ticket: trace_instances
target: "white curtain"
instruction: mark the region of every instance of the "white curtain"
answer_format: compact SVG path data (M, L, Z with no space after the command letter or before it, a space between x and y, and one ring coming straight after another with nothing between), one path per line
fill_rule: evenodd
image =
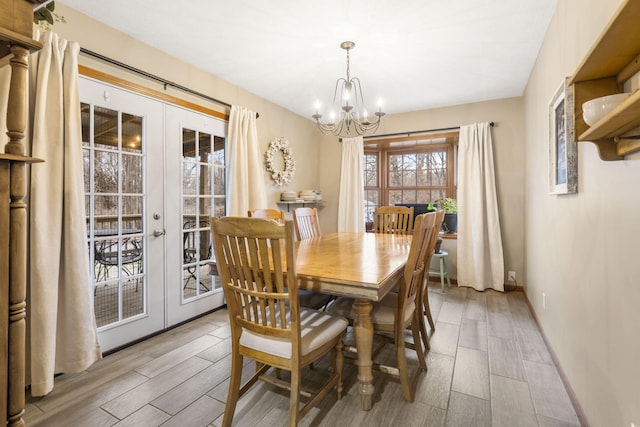
M46 161L31 168L30 196L30 297L29 305L30 345L30 360L27 364L33 396L43 396L52 390L55 373L70 373L84 370L101 357L93 311L85 214L81 123L78 87L78 43L60 39L55 33L45 32L40 38L44 49L31 56L30 109L33 115L30 125L31 135L31 155Z
M361 136L352 138L342 138L342 160L338 208L338 231L365 232L364 213L364 193L363 170L363 138Z
M228 216L247 216L247 211L267 207L266 200L266 191L263 172L264 167L257 134L256 113L240 106L231 106L228 129L229 150L228 171L228 192L229 196L228 207Z
M458 160L458 201L457 278L459 286L473 287L477 290L494 289L504 292L504 261L496 193L492 141L489 122L462 126L460 130Z

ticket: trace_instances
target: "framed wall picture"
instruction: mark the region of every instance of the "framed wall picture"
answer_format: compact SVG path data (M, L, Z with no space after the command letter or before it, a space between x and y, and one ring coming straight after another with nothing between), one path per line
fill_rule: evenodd
M565 78L563 82L553 97L549 105L549 128L550 132L549 151L549 174L550 194L566 194L577 193L578 181L577 147L574 135L574 105L573 86L567 84L569 78Z

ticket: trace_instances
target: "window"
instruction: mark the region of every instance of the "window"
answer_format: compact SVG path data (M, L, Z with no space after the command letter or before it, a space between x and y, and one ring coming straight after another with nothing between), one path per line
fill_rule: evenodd
M379 152L364 152L364 165L363 169L364 177L364 202L365 222L367 225L367 229L372 229L374 211L379 205L380 196L379 163Z
M379 139L365 141L363 173L364 173L364 200L365 222L368 230L372 228L374 210L379 206L403 204L427 204L443 197L455 197L455 161L458 136L458 131L452 132L406 137Z

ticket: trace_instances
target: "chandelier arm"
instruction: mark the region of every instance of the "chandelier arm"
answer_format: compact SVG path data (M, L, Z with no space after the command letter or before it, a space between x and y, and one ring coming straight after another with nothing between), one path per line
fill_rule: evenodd
M343 120L339 122L339 124L334 133L334 135L339 135L343 133L345 125L347 126L347 130L346 131L348 135L349 133L349 127L344 120Z
M343 79L345 78L340 78L338 79L337 79L334 91L333 101L332 105L334 105L336 102L336 97L338 92L338 88L340 85L341 89L340 92L342 93L344 87L347 83L347 80Z
M337 121L334 123L323 123L316 119L318 126L323 134L333 134L337 136L343 135L350 136L354 131L356 135L362 135L368 132L376 131L378 129L380 122L380 116L377 116L375 122L364 122L357 120L352 117L346 117L342 120Z
M357 104L358 93L359 95L360 101L360 105L362 108L366 108L363 97L363 93L361 85L361 83L358 77L354 77L351 79L354 89L356 102Z
M319 122L317 122L318 124L319 129L321 130L323 134L329 134L334 132L335 128L335 124L332 126Z
M375 121L376 122L366 124L360 123L358 123L357 127L357 131L359 135L364 134L368 132L375 132L378 128L380 123L379 120Z

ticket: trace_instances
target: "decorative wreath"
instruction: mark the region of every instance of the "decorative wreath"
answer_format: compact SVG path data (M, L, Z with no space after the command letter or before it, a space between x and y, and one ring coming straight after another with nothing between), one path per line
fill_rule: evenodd
M291 153L288 140L283 137L278 137L271 140L267 150L265 153L265 159L266 169L277 186L282 186L289 183L292 179L295 172L295 161ZM274 155L279 152L282 154L284 161L284 170L275 170L273 164Z

